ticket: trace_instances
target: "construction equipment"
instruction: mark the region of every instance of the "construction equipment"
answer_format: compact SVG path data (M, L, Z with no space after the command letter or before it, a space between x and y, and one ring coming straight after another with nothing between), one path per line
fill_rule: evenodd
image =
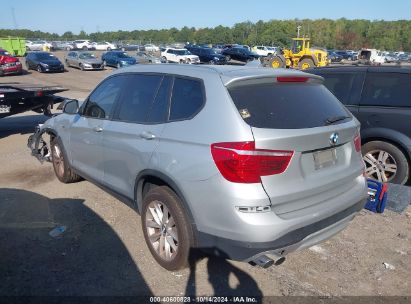
M293 44L291 49L283 49L282 54L273 56L269 56L262 59L262 65L266 67L279 68L297 68L303 70L314 67L322 67L328 65L327 51L317 48L310 48L310 38L304 37L299 37L297 38L293 38Z
M24 56L26 52L26 43L24 38L14 37L3 37L5 38L0 38L0 48L4 49L14 56Z

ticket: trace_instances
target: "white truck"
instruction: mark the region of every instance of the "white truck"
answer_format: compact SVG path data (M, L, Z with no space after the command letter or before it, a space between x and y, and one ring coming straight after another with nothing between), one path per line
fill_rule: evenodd
M199 57L196 55L191 54L187 49L167 48L160 54L163 62L183 63L192 64L196 64L200 63Z
M362 63L376 64L379 65L385 63L385 57L381 51L374 49L363 49L359 52L358 57L359 61Z

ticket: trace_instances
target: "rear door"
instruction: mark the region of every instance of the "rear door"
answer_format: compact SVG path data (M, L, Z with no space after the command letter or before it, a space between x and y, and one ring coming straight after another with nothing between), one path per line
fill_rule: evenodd
M103 144L104 182L116 191L130 198L134 198L134 187L137 174L144 169L147 169L152 154L161 139L162 132L167 118L169 99L169 93L171 82L171 77L151 74L128 74L126 85L120 99L119 104L114 115L114 119L106 126L103 136Z
M299 211L336 197L354 186L353 181L362 174L363 165L360 153L354 147L354 138L358 133L356 123L348 111L341 104L318 80L305 83L281 82L275 82L271 80L259 80L259 84L242 85L229 89L232 98L243 119L251 126L254 137L256 149L269 150L276 153L292 153L292 157L285 172L261 177L262 184L271 201L275 212L286 217L293 215L298 216Z
M411 73L391 72L386 72L379 70L370 70L367 74L362 92L358 116L362 122L362 129L373 128L384 128L394 130L406 135L411 139Z

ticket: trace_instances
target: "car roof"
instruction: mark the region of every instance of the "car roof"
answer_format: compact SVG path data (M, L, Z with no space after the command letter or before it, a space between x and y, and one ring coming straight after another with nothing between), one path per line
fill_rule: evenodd
M364 71L375 72L384 72L393 73L397 72L402 73L411 73L411 66L377 66L357 65L349 65L345 66L332 66L316 68L311 69L309 70L317 71L321 71L344 72L348 72L346 71L355 72L360 72Z
M322 80L323 78L312 74L308 74L300 71L287 69L276 69L256 67L223 65L219 66L197 65L165 64L160 64L156 65L135 65L117 70L112 74L133 73L158 73L173 74L197 78L202 78L215 76L220 77L226 86L235 81L255 78L274 78L280 76L303 76Z

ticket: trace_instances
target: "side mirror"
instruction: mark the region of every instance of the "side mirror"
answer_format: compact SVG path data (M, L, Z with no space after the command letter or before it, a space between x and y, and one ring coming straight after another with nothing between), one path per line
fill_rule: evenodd
M77 114L79 110L79 104L78 100L74 99L68 99L64 102L63 109L63 113L73 115L73 114Z

